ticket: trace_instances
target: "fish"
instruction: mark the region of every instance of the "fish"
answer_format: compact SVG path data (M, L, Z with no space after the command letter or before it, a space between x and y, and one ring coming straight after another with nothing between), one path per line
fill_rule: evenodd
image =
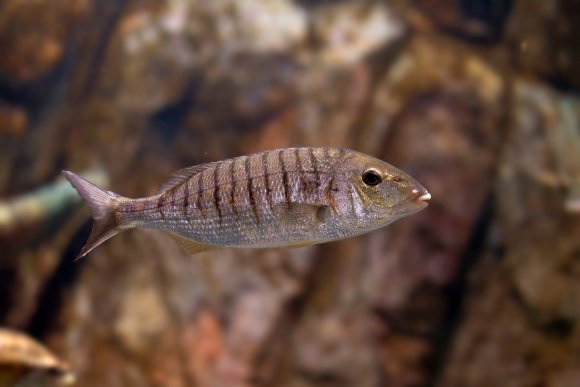
M314 147L276 149L185 168L174 173L154 196L131 199L100 188L70 171L63 171L64 175L88 205L93 217L92 232L78 256L83 257L108 239L125 230L142 227L162 230L169 233L183 249L192 254L204 251L227 248L265 248L306 246L354 237L382 227L425 208L432 196L419 182L401 170L375 157L345 148Z

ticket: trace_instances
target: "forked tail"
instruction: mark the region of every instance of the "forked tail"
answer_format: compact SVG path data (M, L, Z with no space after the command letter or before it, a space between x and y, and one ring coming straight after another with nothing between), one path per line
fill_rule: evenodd
M84 256L101 244L113 236L122 231L117 222L115 215L119 202L122 197L112 192L103 190L81 177L69 171L62 171L67 179L87 204L92 214L93 220L93 224L91 233L86 243L79 254L77 259Z

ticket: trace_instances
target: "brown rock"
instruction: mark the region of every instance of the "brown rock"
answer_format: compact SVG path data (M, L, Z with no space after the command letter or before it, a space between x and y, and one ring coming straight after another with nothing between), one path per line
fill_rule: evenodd
M28 117L25 110L20 107L6 104L0 104L0 136L5 136L7 135L15 137L21 136L26 130L28 126Z
M14 83L26 82L39 78L54 68L61 59L73 31L89 11L90 4L87 0L64 1L43 1L25 2L8 0L3 2L0 6L0 46L2 50L0 57L0 73Z
M535 385L566 385L576 377L569 364L578 364L578 342L579 312L576 300L579 289L578 253L580 249L578 221L565 209L566 192L562 188L561 172L568 169L560 167L575 165L576 154L563 151L561 142L555 140L564 134L556 95L541 87L516 83L513 110L514 119L502 153L500 171L496 187L498 207L498 217L495 227L496 245L490 246L484 261L475 270L464 320L458 332L440 385L486 386L499 384L510 386Z
M579 2L563 0L547 2L525 1L514 2L514 9L508 23L506 31L506 39L516 64L522 70L535 74L564 86L569 85L577 88L580 84L580 77L577 70L580 65L580 54L577 49L580 44L580 36L577 32L577 21L576 16L580 10Z
M336 67L353 65L363 60L370 55L393 46L401 41L406 30L403 20L384 4L376 2L345 2L332 5L325 5L314 9L312 15L312 31L313 49L307 54L307 58L315 61L320 65Z

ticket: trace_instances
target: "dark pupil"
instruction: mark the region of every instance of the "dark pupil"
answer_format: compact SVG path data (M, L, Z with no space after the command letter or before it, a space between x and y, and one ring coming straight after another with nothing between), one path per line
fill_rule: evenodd
M364 173L363 178L363 182L368 185L370 186L374 186L378 185L381 181L381 177L377 172L371 171L369 171Z

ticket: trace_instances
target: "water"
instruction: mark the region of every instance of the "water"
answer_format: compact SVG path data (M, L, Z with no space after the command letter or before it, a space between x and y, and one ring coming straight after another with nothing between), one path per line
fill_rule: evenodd
M248 0L138 2L77 0L24 2L5 0L0 8L0 208L9 208L23 198L32 202L23 215L0 228L0 326L29 334L70 366L81 386L401 386L580 385L577 345L580 232L577 209L580 168L578 20L580 1L392 1L388 2ZM121 234L79 262L72 262L88 233L88 211L59 186L60 170L96 171L109 181L109 189L131 198L153 194L174 169L273 148L289 146L344 146L375 155L403 169L424 184L434 197L427 210L367 236L310 248L208 252L193 260L163 234L145 230ZM28 371L0 364L0 384L10 385ZM55 374L41 372L40 384L49 386Z

